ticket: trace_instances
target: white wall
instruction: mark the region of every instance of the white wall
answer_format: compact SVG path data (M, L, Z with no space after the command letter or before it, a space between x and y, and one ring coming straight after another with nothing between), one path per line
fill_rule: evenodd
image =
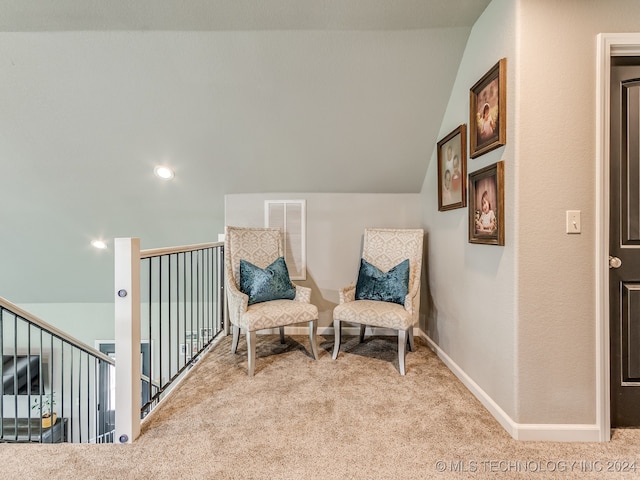
M507 57L507 145L469 161L466 168L469 173L501 160L505 161L505 247L468 244L468 208L438 212L437 191L437 151L434 149L422 190L421 198L424 225L428 233L428 257L430 304L424 332L505 411L511 416L516 415L515 386L515 369L517 361L515 342L517 316L516 257L517 246L515 209L517 204L515 186L516 163L513 116L517 90L516 77L516 4L509 0L493 0L473 28L464 53L441 128L439 138L443 137L464 122L469 128L469 89L503 57Z
M424 183L422 195L424 225L429 232L429 269L431 304L425 331L501 413L514 432L539 429L539 438L551 438L563 429L576 433L571 438L594 438L596 417L595 310L595 124L596 35L601 32L636 32L640 23L640 3L630 0L599 2L539 0L494 0L472 29L440 132L440 138L461 123L468 123L468 90L501 56L508 59L507 145L468 162L469 173L498 160L505 160L506 246L500 247L467 244L467 208L443 213L437 212L435 150ZM582 235L565 234L565 210L582 210Z
M225 221L226 225L264 227L264 200L306 200L307 232L307 280L295 282L312 288L311 302L319 307L319 327L323 328L332 325L332 311L339 301L338 289L356 282L361 254L363 232L365 227L410 228L420 228L420 194L344 194L300 193L271 193L267 194L231 194L225 196Z
M592 423L596 422L595 333L595 243L596 61L596 34L640 31L640 3L635 0L613 0L605 2L522 0L520 16L520 88L517 139L519 154L518 190L520 194L519 223L520 239L518 276L520 317L516 348L519 353L518 421L525 423ZM582 235L565 235L565 212L569 209L582 210Z

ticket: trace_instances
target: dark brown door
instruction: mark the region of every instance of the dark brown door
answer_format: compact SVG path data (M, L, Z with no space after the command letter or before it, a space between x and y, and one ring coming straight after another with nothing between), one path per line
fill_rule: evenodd
M611 390L611 427L629 427L640 426L640 58L630 57L613 57L612 61L611 90L610 221L610 338Z

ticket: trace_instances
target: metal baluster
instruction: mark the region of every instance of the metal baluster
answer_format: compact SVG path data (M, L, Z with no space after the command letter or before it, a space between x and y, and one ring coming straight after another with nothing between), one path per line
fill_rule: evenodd
M168 368L169 372L168 374L168 378L172 378L172 350L171 345L172 334L172 329L171 302L171 288L172 282L171 271L171 267L172 255L168 255L168 260L168 319ZM163 387L165 382L161 382Z
M153 260L149 258L149 315L148 336L148 340L149 344L148 351L149 373L148 372L149 394L151 391L151 381L153 372L152 351L152 294L153 290L152 285L153 285L152 278ZM145 403L149 402L151 398L144 398Z
M179 254L176 254L175 258L176 258L176 316L176 342L175 346L176 350L176 361L177 371L179 372L181 368L180 361L180 338L179 325L180 321L179 316L179 302L180 281L179 262Z
M82 420L81 410L82 402L80 401L82 393L82 352L79 352L78 359L78 424L79 442L82 443L82 437L83 439L82 431L82 427L81 418Z
M4 364L4 315L5 309L2 307L0 307L0 353L2 354L3 362ZM3 381L1 386L0 384L0 412L4 412L4 383ZM4 415L0 415L0 431L2 432L0 438L4 439Z
M190 302L190 333L191 331L190 340L190 348L189 357L193 357L193 339L194 335L193 326L193 270L193 250L190 253ZM193 361L193 358L190 360Z
M61 381L60 395L61 403L60 415L61 427L61 440L63 443L66 439L67 434L64 421L65 417L65 401L64 403L65 395L65 380L64 371L65 373L64 364L64 358L65 344L68 343L63 341L60 346L61 354L61 373L60 377Z
M28 408L31 408L32 401L31 396L31 381L30 381L32 377L31 372L31 327L32 326L28 325L27 336L27 382L27 404ZM31 413L32 412L28 411L27 418L27 435L29 440L31 440L32 434L31 429ZM38 389L41 390L43 386L42 375L41 356L40 358L39 364L40 372L39 370L40 376L38 384ZM18 411L15 415L16 419L16 426L18 421ZM17 395L18 391L13 393Z
M55 426L53 405L54 399L54 371L55 373L54 364L54 352L53 343L54 339L53 335L50 335L50 348L49 375L50 379L49 404L49 410L51 423L50 432L50 443L53 443L54 439L54 430ZM40 362L42 362L42 350L40 353ZM40 368L40 372L44 372L42 368Z
M87 386L86 390L87 394L86 393L87 423L87 442L90 443L91 441L91 401L90 403L91 397L90 393L91 389L91 381L90 374L91 372L89 355L87 353L86 358L86 366Z
M196 252L195 275L195 281L196 283L195 288L196 302L195 300L196 314L196 355L198 355L200 350L200 290L200 251Z
M15 423L14 424L14 431L15 439L17 442L18 436L18 407L17 403L18 395L18 384L17 380L18 376L17 371L17 354L16 350L17 344L17 317L14 313L14 324L13 328L14 338L13 361L13 380L14 410Z
M217 268L219 279L218 289L218 293L219 321L220 322L219 327L221 330L226 328L225 309L226 301L225 282L224 259L224 246L219 247L218 263Z
M69 429L71 433L70 436L72 443L74 439L74 431L73 429L75 424L74 419L73 411L74 405L73 406L74 396L74 353L75 353L73 347L71 346L70 371L71 371L70 388L70 395L72 404L70 408Z

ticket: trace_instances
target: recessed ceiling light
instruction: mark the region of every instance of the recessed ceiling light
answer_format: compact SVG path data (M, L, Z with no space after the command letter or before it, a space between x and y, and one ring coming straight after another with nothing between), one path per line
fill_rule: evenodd
M158 166L154 168L154 172L157 177L164 179L170 179L174 177L174 173L173 170L168 167L162 166Z
M91 242L91 244L92 246L98 249L106 249L107 247L107 243L101 240L95 240Z

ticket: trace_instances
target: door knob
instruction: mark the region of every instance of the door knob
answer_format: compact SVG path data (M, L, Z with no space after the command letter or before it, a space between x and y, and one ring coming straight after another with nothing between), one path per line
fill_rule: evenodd
M609 268L612 268L616 269L620 267L622 265L622 261L617 257L613 256L609 256Z

